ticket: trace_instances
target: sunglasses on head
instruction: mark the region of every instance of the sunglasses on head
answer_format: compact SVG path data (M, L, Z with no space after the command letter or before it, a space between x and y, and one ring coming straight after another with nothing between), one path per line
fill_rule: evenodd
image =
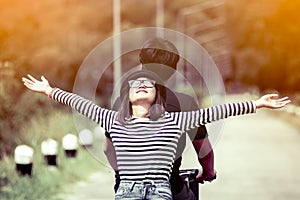
M152 88L150 87L154 87L155 84L155 80L146 79L144 80L129 80L128 82L130 87L132 88L136 88L140 86L142 83L145 87Z

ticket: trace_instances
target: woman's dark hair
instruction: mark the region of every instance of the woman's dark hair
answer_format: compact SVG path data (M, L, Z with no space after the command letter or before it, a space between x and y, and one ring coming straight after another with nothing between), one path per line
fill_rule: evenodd
M131 118L132 114L132 105L130 101L129 100L129 90L130 88L128 82L130 80L134 80L141 77L148 78L155 81L156 94L154 102L151 107L149 111L149 118L152 120L156 120L159 118L163 115L165 111L165 107L166 89L161 79L154 73L150 71L146 70L138 70L128 75L122 82L122 83L120 91L120 95L121 105L118 112L118 121L119 121L124 124L128 121L127 120Z
M175 70L176 70L178 61L179 61L179 54L177 49L174 44L167 40L160 38L154 38L145 42L140 52L139 56L141 64L146 64L153 63L162 64L170 67Z

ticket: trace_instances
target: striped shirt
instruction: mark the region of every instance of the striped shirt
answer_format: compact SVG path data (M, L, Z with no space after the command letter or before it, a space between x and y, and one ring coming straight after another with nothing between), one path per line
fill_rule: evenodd
M51 97L55 100L71 107L83 115L89 118L101 126L109 133L116 152L118 168L121 180L131 180L135 181L150 180L162 180L169 181L171 171L175 156L178 141L182 133L205 124L232 116L254 113L256 110L255 102L251 101L236 103L231 103L215 106L209 108L186 112L166 112L162 117L155 121L145 118L137 118L133 117L125 124L119 123L117 119L117 112L108 109L102 108L90 101L72 93L69 93L59 89L55 89L52 93Z

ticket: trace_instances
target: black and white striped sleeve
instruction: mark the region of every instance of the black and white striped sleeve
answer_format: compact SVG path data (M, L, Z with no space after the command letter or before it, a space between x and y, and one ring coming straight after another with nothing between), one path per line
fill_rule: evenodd
M179 120L178 122L182 129L186 131L199 126L202 125L223 119L233 116L248 114L255 113L256 111L256 105L254 101L245 101L247 102L234 103L220 104L222 105L213 106L208 108L196 110L197 111L186 112L176 113L181 116L179 116Z
M87 117L101 126L106 130L108 131L110 128L114 120L115 120L116 112L101 107L95 104L91 101L84 98L76 94L67 92L62 90L58 88L56 88L52 93L51 98L61 103L69 106L78 112Z

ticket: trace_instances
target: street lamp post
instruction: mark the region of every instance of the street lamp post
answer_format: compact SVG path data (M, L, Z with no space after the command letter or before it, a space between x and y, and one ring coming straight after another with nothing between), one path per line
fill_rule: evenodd
M120 36L121 28L121 18L120 13L121 5L120 0L113 0L113 43L113 56L114 60L113 69L113 78L114 84L115 86L121 76L121 40Z
M164 33L162 29L159 29L164 27L164 0L156 0L156 27L158 28L157 31L157 37L163 37L164 35Z

